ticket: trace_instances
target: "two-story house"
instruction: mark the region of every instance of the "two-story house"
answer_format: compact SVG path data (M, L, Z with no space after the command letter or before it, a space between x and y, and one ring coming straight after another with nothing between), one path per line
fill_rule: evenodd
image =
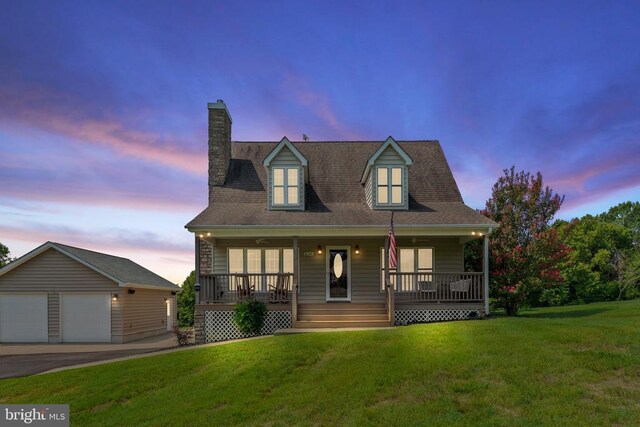
M268 311L263 332L270 333L279 328L364 327L480 317L488 314L487 268L488 236L497 224L465 205L441 147L438 141L397 141L390 137L383 141L357 141L293 142L285 137L279 142L237 142L231 140L232 118L224 102L209 103L209 206L185 227L195 235L196 271L196 335L198 343L240 337L232 321L233 304L249 296L267 302ZM464 272L463 245L471 239L484 239L484 272ZM392 212L395 238L395 267L389 262Z

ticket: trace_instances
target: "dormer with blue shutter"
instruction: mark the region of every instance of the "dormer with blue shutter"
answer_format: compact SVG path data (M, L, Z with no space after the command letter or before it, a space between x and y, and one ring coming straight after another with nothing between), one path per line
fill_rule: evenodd
M408 178L409 168L413 162L411 158L390 135L379 149L369 158L364 172L361 181L365 188L366 201L369 208L376 210L408 210Z
M267 171L268 183L268 210L305 210L305 185L308 181L308 161L285 136L280 142L262 162Z

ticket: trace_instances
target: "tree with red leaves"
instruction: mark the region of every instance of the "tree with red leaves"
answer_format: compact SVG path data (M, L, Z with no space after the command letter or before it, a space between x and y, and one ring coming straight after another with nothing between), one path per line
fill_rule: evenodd
M492 195L482 213L501 225L492 235L490 245L491 295L494 299L494 304L505 309L508 315L515 315L522 304L532 292L542 289L551 289L562 283L559 266L569 250L558 237L557 230L550 228L550 224L563 202L564 197L554 193L552 189L543 185L543 179L540 171L535 175L525 172L515 172L515 167L511 167L493 186Z

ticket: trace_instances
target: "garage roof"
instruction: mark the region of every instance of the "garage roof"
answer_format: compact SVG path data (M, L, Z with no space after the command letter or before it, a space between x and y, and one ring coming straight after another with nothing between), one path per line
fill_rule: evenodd
M0 276L17 267L30 259L35 257L49 249L54 249L64 254L116 282L122 287L132 287L164 289L178 291L182 288L134 262L129 259L53 242L46 242L44 244L7 265L0 270Z

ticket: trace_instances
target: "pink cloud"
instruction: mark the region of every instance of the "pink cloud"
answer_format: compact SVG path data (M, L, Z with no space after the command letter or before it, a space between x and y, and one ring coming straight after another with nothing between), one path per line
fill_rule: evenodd
M139 233L122 230L111 233L94 234L81 230L68 227L44 226L35 225L31 227L13 227L0 225L0 235L6 240L12 240L30 243L36 246L48 241L52 241L97 251L118 255L119 252L127 252L136 251L161 254L169 259L178 260L190 260L193 256L193 249L188 245L183 245L161 239L157 236L149 233Z
M12 88L2 87L0 91L0 105L5 105L2 109L0 119L6 125L13 126L18 122L22 127L38 129L67 137L79 143L95 144L108 147L121 155L161 164L197 175L205 175L207 162L204 142L202 152L195 152L189 149L185 139L174 136L167 139L157 132L143 131L127 127L122 120L116 117L96 118L90 114L80 101L59 103L52 102L61 96L44 89L17 90Z

